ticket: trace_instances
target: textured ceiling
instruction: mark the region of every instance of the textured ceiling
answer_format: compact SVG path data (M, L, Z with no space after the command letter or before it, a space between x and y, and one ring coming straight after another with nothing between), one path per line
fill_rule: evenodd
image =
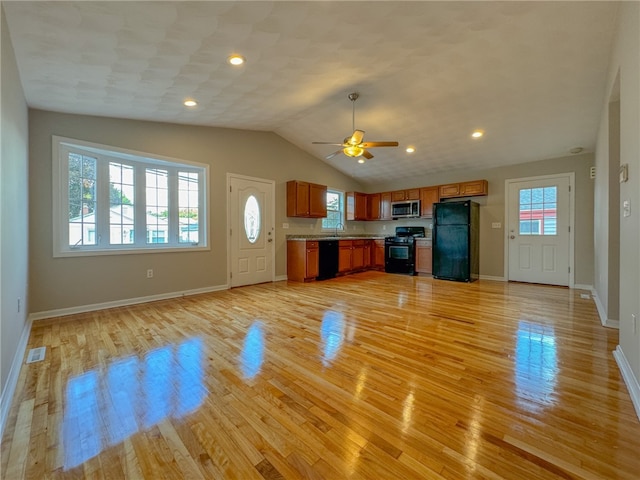
M236 128L273 131L321 160L337 147L310 144L314 141L340 142L352 133L352 105L346 95L355 90L362 96L356 101L355 127L366 131L365 141L399 140L401 147L371 149L375 157L362 165L342 154L325 161L366 184L446 171L498 166L567 155L573 146L593 150L606 82L618 6L616 2L246 2L19 2L3 2L27 101L31 107L64 112ZM230 53L244 54L248 63L236 69L225 62ZM198 100L198 107L189 110L181 104L188 96ZM470 139L474 128L487 132L481 140ZM413 144L417 152L408 155L403 148Z

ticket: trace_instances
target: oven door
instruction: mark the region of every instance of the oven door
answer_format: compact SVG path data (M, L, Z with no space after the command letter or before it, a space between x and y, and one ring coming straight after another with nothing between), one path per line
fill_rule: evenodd
M395 242L392 240L385 240L385 271L389 273L402 273L415 275L415 244L411 238L410 241L402 242Z

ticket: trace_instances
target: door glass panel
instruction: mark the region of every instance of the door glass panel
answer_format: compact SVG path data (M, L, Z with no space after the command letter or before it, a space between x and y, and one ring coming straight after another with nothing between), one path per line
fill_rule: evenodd
M244 224L247 240L251 243L255 243L259 237L260 231L260 210L258 202L255 196L250 195L246 202L244 210Z
M519 235L556 235L557 231L556 227L557 221L557 186L551 186L528 189L521 189L519 192Z

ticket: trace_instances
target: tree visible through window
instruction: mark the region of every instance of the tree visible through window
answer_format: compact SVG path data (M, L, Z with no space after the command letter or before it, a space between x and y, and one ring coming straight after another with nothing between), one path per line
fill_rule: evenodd
M322 219L322 229L330 229L339 231L344 230L344 226L343 222L344 218L344 193L335 190L327 189L327 217Z
M54 180L53 189L57 197L54 207L54 243L56 256L94 252L159 248L189 248L205 246L205 231L206 166L176 161L58 137L54 137Z

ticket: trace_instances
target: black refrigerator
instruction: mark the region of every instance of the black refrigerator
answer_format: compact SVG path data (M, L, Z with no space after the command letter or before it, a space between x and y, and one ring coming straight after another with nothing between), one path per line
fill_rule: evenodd
M468 200L467 201L445 202L434 204L433 209L434 222L432 244L433 266L433 278L469 282L478 279L479 273L479 204Z

